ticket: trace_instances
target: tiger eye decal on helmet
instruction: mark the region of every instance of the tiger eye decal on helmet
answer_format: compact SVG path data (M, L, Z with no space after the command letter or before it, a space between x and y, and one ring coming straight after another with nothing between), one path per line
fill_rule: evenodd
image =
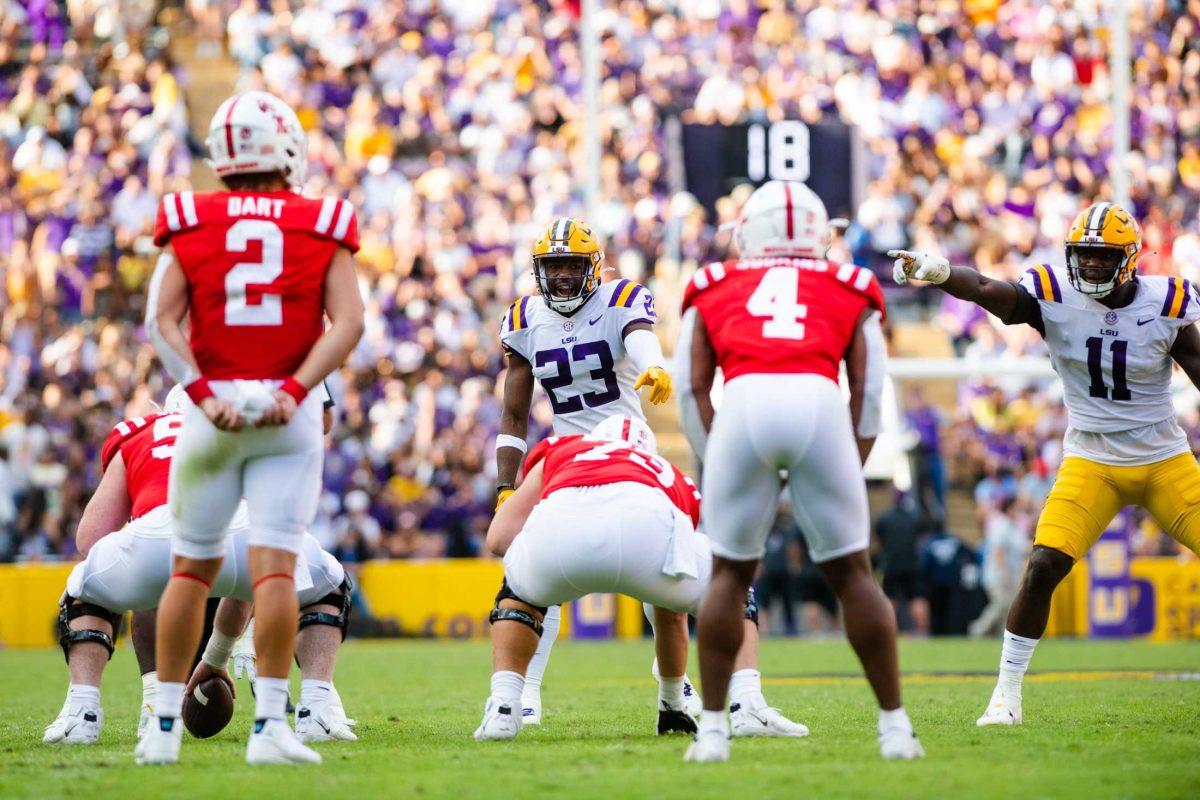
M533 270L539 292L548 306L556 312L569 315L582 306L600 286L604 253L591 228L580 219L571 217L560 217L545 229L535 242L532 249Z

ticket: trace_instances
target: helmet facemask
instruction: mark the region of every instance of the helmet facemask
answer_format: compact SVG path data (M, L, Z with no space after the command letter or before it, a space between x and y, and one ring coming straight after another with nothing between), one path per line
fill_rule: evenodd
M1103 298L1130 279L1133 271L1131 264L1134 254L1129 253L1126 248L1114 247L1110 245L1084 244L1066 244L1066 256L1069 281L1074 288L1083 294L1096 298Z
M569 254L555 254L533 258L533 269L539 291L550 307L559 313L568 314L580 308L599 286L598 270L589 256Z

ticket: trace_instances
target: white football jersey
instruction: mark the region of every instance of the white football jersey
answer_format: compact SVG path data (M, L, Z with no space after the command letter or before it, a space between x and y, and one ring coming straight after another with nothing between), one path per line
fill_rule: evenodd
M1136 298L1127 306L1113 310L1072 287L1065 268L1042 264L1030 268L1019 282L1038 301L1042 331L1055 369L1063 381L1069 426L1064 453L1112 464L1148 463L1189 451L1186 436L1176 423L1170 388L1173 361L1169 353L1181 328L1200 319L1200 297L1188 280L1158 276L1138 276Z
M639 373L626 354L623 333L628 324L641 321L654 324L656 317L653 299L649 291L641 285L623 279L602 284L582 306L569 316L554 311L539 296L525 296L509 307L502 320L500 338L505 349L516 353L530 362L535 376L550 399L555 435L589 433L604 419L617 413L644 420L639 397L632 387Z

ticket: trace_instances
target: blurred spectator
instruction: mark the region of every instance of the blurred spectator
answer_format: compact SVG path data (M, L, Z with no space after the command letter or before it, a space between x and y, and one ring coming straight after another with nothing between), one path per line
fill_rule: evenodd
M925 635L929 634L929 606L925 596L924 582L919 563L919 539L923 531L922 517L913 497L897 492L893 505L876 517L873 530L879 545L878 554L883 577L883 589L895 608L899 630Z
M927 592L930 618L929 631L932 636L962 635L966 633L968 620L975 619L977 609L973 608L974 599L970 596L978 590L978 564L975 554L960 538L947 530L944 525L938 525L921 545L920 566Z
M988 597L988 603L979 617L970 624L969 633L973 636L995 635L1002 632L1009 608L1016 595L1030 545L1028 518L1019 512L1016 499L1007 496L989 513L984 526L984 538L980 548L982 557L981 584Z
M771 620L774 615L777 600L782 615L783 623L781 631L787 635L795 635L798 631L796 614L797 582L803 560L800 531L796 526L789 501L783 501L767 538L760 574L755 584L755 590L763 620L763 630L772 630ZM773 630L780 631L780 626L776 623Z

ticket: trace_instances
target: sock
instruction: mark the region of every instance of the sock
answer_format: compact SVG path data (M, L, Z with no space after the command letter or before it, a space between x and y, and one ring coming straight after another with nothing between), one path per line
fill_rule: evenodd
M702 735L708 732L718 732L728 738L730 735L730 726L728 717L724 709L718 710L703 709L701 715L698 726L699 730L697 734Z
M675 677L677 678L659 677L659 701L672 709L683 710L684 706L684 677Z
M331 683L329 684L330 698L329 700L331 705L344 710L344 706L335 686Z
M539 689L548 664L549 657L560 628L561 606L550 606L543 618L543 632L534 655L530 662L525 674L525 684L532 689Z
M142 687L143 691L142 698L142 702L143 706L149 709L150 713L154 713L155 702L156 698L157 674L155 670L142 675Z
M277 719L281 720L285 719L289 692L289 686L287 678L274 678L259 676L254 681L255 693L255 720Z
M302 679L301 684L301 704L309 707L325 705L332 702L335 696L331 682L312 679Z
M181 714L185 683L179 682L165 682L158 680L155 691L156 712L160 719L177 719Z
M762 693L761 675L759 671L752 669L741 669L732 674L729 687L730 704L741 704L753 709L766 708L766 703Z
M525 680L519 673L511 671L496 671L491 678L491 695L503 702L519 708Z
M1005 629L1000 663L998 684L1008 689L1020 692L1022 680L1039 639L1018 636Z
M68 699L71 704L79 704L97 708L100 704L100 687L80 684L69 684Z
M886 730L894 728L902 728L911 731L912 727L911 722L904 708L900 707L891 711L880 709L878 723L878 731L881 733Z

